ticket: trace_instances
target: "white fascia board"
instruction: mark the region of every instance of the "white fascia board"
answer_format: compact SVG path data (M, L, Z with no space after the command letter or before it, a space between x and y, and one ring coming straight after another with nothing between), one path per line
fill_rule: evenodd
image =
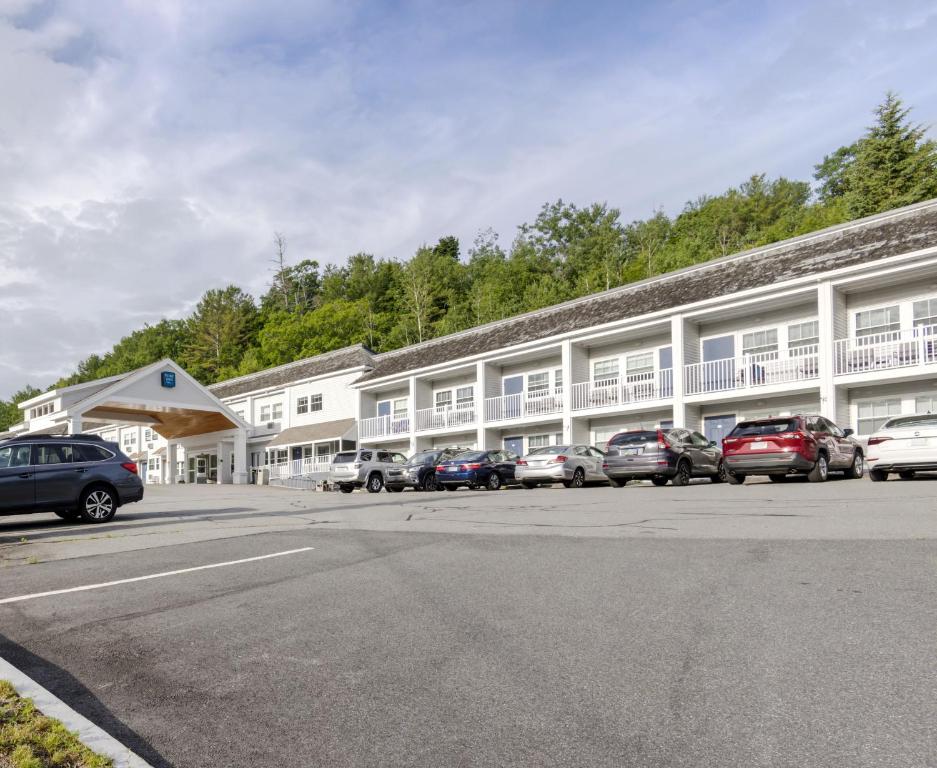
M437 365L414 369L362 383L351 383L352 388L366 391L404 383L412 376L421 376L480 361L492 361L502 359L505 355L525 352L539 345L551 345L567 339L578 341L590 339L602 334L638 329L680 315L699 316L716 308L720 310L750 304L769 295L780 298L802 292L820 282L840 280L848 276L858 279L887 273L897 265L914 261L905 268L921 266L917 260L937 256L937 245L880 260L870 264L860 264L793 279L776 284L749 289L737 293L714 297L685 305L563 333L513 346L452 360Z

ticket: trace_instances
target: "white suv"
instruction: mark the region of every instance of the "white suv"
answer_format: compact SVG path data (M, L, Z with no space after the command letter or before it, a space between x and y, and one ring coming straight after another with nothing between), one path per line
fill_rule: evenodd
M405 471L404 466L408 460L403 454L375 448L360 448L355 450L340 452L335 455L330 468L329 477L330 483L346 494L357 488L366 487L369 492L376 493L386 486L387 490L396 492L402 490L402 486L393 484L400 481ZM392 485L387 486L389 479Z

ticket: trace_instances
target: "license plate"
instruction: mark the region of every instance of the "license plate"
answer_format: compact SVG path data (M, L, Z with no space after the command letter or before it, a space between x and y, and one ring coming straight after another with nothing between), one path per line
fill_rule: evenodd
M458 468L454 466L448 466L445 471L450 473L457 472Z
M643 449L638 447L630 447L622 449L622 455L637 455L643 452Z
M750 443L750 450L763 450L769 447L767 441L754 441Z

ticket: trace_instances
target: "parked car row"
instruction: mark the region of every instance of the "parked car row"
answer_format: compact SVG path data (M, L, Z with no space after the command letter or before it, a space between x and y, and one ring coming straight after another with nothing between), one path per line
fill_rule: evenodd
M359 486L376 493L383 488L396 493L407 487L422 491L484 488L495 491L506 485L520 485L527 488L556 483L577 489L591 483L606 483L619 488L634 480L649 480L655 485L687 486L693 478L708 478L711 482L741 485L748 476L766 476L773 482L783 482L793 476L805 476L809 482L824 482L833 471L851 479L863 477L866 469L865 451L849 429L842 429L820 414L799 415L741 421L724 439L721 446L695 431L680 428L631 430L618 433L609 440L604 452L590 445L555 445L537 448L521 458L504 449L471 450L455 448L421 450L408 459L401 454L377 449L361 449L336 454L330 478L341 491L348 492ZM868 445L879 455L869 460L872 480L884 480L891 471L910 478L915 471L937 470L937 415L893 418L881 435L873 436Z

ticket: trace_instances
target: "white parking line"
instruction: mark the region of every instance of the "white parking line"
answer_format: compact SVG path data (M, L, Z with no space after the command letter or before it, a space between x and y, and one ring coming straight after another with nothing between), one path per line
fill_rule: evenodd
M24 595L0 599L0 605L25 601L45 597L97 589L130 583L154 579L246 563L290 555L313 550L313 546L284 551L258 556L182 569L136 577L100 583Z

